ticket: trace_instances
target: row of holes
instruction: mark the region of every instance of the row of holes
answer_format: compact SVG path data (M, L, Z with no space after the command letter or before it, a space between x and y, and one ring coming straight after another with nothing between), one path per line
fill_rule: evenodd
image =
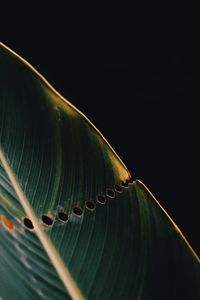
M116 184L115 186L115 190L111 189L107 189L106 194L106 196L105 195L98 195L97 198L97 202L101 204L105 204L106 202L106 197L113 198L115 197L115 192L121 193L123 192L123 188L128 188L128 184L133 182L132 178L128 179L130 180L126 180L126 182L122 182L121 185ZM50 217L46 215L42 215L42 221L45 225L50 226L54 225L53 224L53 219ZM58 212L58 216L57 214L58 219L64 223L65 223L68 221L69 217L66 213L62 212ZM34 229L34 227L31 220L29 218L25 217L23 221L24 221L24 225L29 229ZM95 209L95 203L92 201L86 201L85 206L87 210L94 211ZM83 214L83 213L82 209L78 207L74 207L73 210L73 214L79 217Z

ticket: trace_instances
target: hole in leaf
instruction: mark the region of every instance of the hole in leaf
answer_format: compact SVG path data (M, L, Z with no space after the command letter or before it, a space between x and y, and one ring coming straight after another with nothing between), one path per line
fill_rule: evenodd
M42 220L45 225L51 226L53 223L52 217L51 219L50 217L46 215L42 215Z
M128 182L127 181L125 182L122 181L121 186L127 188L128 186Z
M105 196L101 195L98 195L97 197L97 201L101 204L105 204L106 201Z
M61 221L66 222L68 221L68 215L67 214L63 212L59 212L58 215L58 217Z
M73 213L78 216L81 216L82 214L82 209L78 207L74 207L73 209Z
M108 197L113 198L115 197L115 192L111 189L107 189L107 192L106 193Z
M1 215L1 221L3 225L6 229L10 230L14 229L14 225L9 218L3 215Z
M116 184L115 187L115 191L119 192L120 194L123 190L122 187L120 185Z
M86 201L86 205L85 203L87 209L90 210L94 210L95 209L95 205L94 202L90 201Z
M126 181L131 184L132 184L134 180L133 179L132 177L128 177L130 178Z
M25 217L23 221L26 228L27 227L29 229L33 229L34 227L31 220L29 218Z

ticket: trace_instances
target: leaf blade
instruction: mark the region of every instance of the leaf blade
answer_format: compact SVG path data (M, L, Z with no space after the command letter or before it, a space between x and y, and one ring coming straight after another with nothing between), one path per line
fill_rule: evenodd
M18 182L16 177L11 168L2 150L0 148L0 159L5 169L17 195L27 215L32 221L35 231L39 239L51 261L57 272L64 285L71 296L75 300L80 300L84 299L83 295L76 285L69 271L64 264L61 259L51 242L46 235L41 226L28 200L22 190Z
M48 227L42 224L42 228L53 244L84 296L89 299L148 299L152 297L156 299L184 299L184 295L195 297L199 296L199 259L185 242L183 237L160 206L155 205L155 200L148 190L137 181L127 187L120 186L121 181L130 178L130 173L103 137L81 113L65 100L26 62L11 51L0 48L0 54L3 59L0 63L1 94L0 105L0 143L14 172L38 219L42 220L43 214L53 217L53 225ZM4 283L0 290L7 299L13 291L20 297L20 292L23 298L39 297L54 300L57 294L61 300L67 297L35 233L24 229L23 222L26 212L19 204L19 200L2 168L0 168L0 212L11 220L15 226L15 231L10 231L0 224L0 242L1 252L0 277ZM64 223L57 217L60 210L69 216L68 222ZM85 206L88 200L95 202L95 210L91 211ZM21 272L20 277L16 284L11 283L17 274L12 264ZM105 196L105 203L101 204L97 200L98 195ZM121 187L123 193L114 191L115 183ZM81 216L74 214L74 208L83 210ZM29 283L25 275L33 276ZM21 292L18 286L21 284L24 288ZM114 192L115 198L109 196L108 188L111 196ZM188 282L184 285L184 275ZM4 278L5 270L9 275ZM11 250L16 248L16 253Z

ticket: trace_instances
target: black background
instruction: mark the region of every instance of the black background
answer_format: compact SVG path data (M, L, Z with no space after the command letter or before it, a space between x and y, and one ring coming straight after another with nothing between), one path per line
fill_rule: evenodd
M199 85L199 70L196 58L190 54L183 56L158 55L142 56L134 55L130 56L116 55L105 56L100 54L90 53L83 55L82 51L75 53L70 53L67 45L50 43L44 44L24 41L4 40L2 41L26 59L66 98L81 110L89 118L108 140L124 162L134 177L143 181L178 225L197 253L200 253L199 224Z

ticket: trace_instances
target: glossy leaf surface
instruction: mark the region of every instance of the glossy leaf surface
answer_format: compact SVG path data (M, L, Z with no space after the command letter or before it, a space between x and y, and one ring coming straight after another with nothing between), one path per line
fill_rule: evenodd
M193 299L199 298L200 272L198 258L187 243L177 227L169 218L144 185L138 181L131 182L130 173L106 140L87 118L61 96L26 62L3 45L0 45L0 146L14 174L38 219L39 223L67 269L84 298L91 299ZM54 266L36 233L31 218L26 212L8 176L5 166L0 162L0 296L4 299L70 299L69 293L57 273Z

